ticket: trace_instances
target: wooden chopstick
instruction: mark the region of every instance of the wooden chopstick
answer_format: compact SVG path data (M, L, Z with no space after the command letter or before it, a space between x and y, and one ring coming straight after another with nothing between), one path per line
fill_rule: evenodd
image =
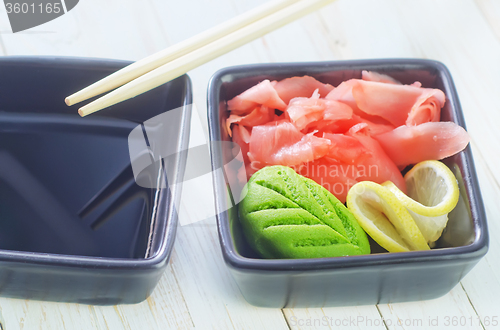
M141 94L180 76L188 71L261 36L284 25L318 9L334 0L301 0L295 3L244 27L183 56L159 67L139 77L79 109L78 112L82 117Z
M214 41L262 18L267 16L300 0L276 0L264 4L199 34L136 62L110 75L87 87L67 97L65 101L68 106L75 104L118 87L158 67Z

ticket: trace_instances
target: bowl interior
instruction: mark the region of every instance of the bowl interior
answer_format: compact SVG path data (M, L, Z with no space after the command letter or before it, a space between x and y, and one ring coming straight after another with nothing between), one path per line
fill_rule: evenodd
M65 97L128 64L122 61L117 61L40 58L5 58L0 64L0 250L115 258L145 258L149 245L158 250L165 235L166 219L157 217L152 210L158 206L157 189L139 187L134 181L128 149L128 135L140 123L170 109L182 106L187 92L187 77L183 76L162 87L82 119L77 113L78 105L68 108L64 103ZM147 252L149 256L156 254L155 250Z
M215 127L211 127L214 132L213 138L224 141L230 140L225 123L228 113L226 106L227 101L252 86L265 79L278 80L289 77L308 75L313 77L324 83L328 83L337 86L343 81L353 78L361 78L361 70L367 70L387 74L405 84L410 84L416 81L420 81L423 87L442 89L446 95L446 102L441 114L441 121L453 121L465 127L455 88L447 70L442 64L433 61L417 60L377 60L375 61L362 61L300 64L260 65L230 68L220 72L213 80L211 85L213 96L211 119ZM437 243L435 249L449 248L467 246L475 242L482 232L479 223L473 220L478 212L474 203L478 199L470 196L479 193L474 173L470 148L443 161L455 172L460 188L460 199L456 208L449 215L449 223ZM219 222L222 236L226 230L232 238L223 244L223 249L234 250L239 257L255 259L260 258L249 246L245 240L238 219L237 206L228 207L235 204L231 192L231 186L224 181L228 193L226 199L219 194L217 203L220 210L229 210L219 214ZM228 164L234 155L222 143L219 150L214 150L214 157L220 157L222 164ZM236 181L237 168L227 167L225 173L228 182ZM385 253L387 252L372 241L372 253Z

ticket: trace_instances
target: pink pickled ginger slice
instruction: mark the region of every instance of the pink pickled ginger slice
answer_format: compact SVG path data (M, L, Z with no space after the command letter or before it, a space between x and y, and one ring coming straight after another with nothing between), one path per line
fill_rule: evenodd
M228 110L236 112L239 114L245 114L250 112L256 105L263 105L273 109L285 110L287 105L281 100L272 83L268 80L265 80L250 88L227 102Z
M367 158L371 156L371 152L370 152L354 137L342 134L338 134L324 133L322 137L329 139L332 143L329 151L326 157L348 164L355 164L360 163Z
M345 81L340 84L328 94L325 98L331 100L339 101L348 105L355 111L358 107L352 93L353 88L356 83L357 79L351 79L346 81Z
M331 144L329 140L317 137L312 134L303 134L290 122L283 120L253 127L249 145L249 149L248 156L254 168L261 168L266 165L280 165L291 166L315 160L322 157L328 153Z
M328 94L325 98L339 101L349 105L353 109L355 114L361 117L371 120L372 118L365 116L377 116L385 120L396 127L406 124L409 125L417 125L426 122L432 121L437 122L440 118L440 112L445 102L445 95L440 89L419 88L420 84L415 83L411 85L401 85L393 83L386 83L375 81L368 81L356 79L352 79L342 83Z
M402 175L397 167L384 151L378 142L369 135L367 124L362 123L354 126L348 131L347 135L343 134L333 134L325 133L323 137L331 141L331 146L328 154L321 158L312 162L302 165L299 170L299 173L314 180L332 193L340 200L344 203L348 191L355 183L366 180L381 183L389 180L393 182L404 192L406 191L406 186Z
M411 112L412 116L410 120L412 124L420 124L424 120L438 121L440 117L440 111L445 101L445 97L442 91L406 85L399 85L382 83L369 81L357 80L353 85L352 94L359 109L368 114L382 117L397 127L406 124ZM417 115L422 109L425 113L425 116Z
M362 80L368 81L372 81L392 84L401 85L401 82L387 75L372 71L368 71L364 70L362 72Z
M445 100L445 95L441 90L437 89L424 89L424 91L419 97L416 102L413 106L410 112L406 121L406 125L410 126L417 125L428 122L440 122L440 109L444 106Z
M302 130L312 123L317 124L318 121L327 121L331 123L335 121L352 118L353 110L347 105L337 101L319 98L318 90L316 90L311 98L298 97L291 100L286 111L290 119L299 130Z
M397 166L403 167L426 160L439 160L453 155L463 150L468 144L470 139L468 133L460 126L452 122L431 122L413 126L409 126L403 125L389 132L373 137L379 141L384 150Z
M320 96L324 98L330 91L334 89L333 85L325 84L320 82L314 78L309 76L304 76L302 77L297 77L287 78L280 81L274 86L278 94L283 101L287 104L289 104L290 100L297 97L310 97L316 89L318 89Z
M238 173L238 179L242 182L247 182L242 180L244 179L248 180L250 177L257 170L253 170L250 166L250 161L248 155L250 138L251 134L248 129L241 125L233 125L233 132L232 141L238 144L242 153L244 164ZM238 150L233 150L233 156L237 155Z
M230 126L234 123L238 123L238 124L251 127L259 125L265 124L273 120L275 114L273 109L269 108L265 106L256 106L249 114L241 116L232 113L226 121L226 125L228 132L230 136L232 135Z
M402 191L406 193L406 185L403 177L397 166L384 150L380 143L371 136L365 123L354 125L347 133L347 135L354 137L361 143L370 155L370 156L358 164L359 169L358 178L359 181L372 181L380 184L386 181L391 181Z

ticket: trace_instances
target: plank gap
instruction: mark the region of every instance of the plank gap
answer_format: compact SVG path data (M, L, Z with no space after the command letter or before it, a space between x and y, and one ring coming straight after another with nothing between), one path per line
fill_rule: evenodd
M466 290L462 283L460 281L460 285L466 296L471 306L474 311L474 312L477 316L480 324L482 328L483 329L485 330L485 328L481 319L480 316L476 310L476 309Z
M281 309L281 312L285 320L287 326L290 330L292 329L290 325L287 317L284 311L284 309Z
M375 305L376 308L379 314L386 329L389 330L389 328L386 323L385 318L383 316L381 311L380 310L378 305Z

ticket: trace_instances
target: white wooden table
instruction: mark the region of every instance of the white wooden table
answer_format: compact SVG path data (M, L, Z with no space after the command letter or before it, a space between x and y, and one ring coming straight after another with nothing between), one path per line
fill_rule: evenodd
M404 57L436 59L449 67L456 84L464 111L488 218L490 237L490 252L449 294L436 300L375 306L303 309L264 309L251 306L243 298L222 260L213 212L213 198L209 180L198 192L196 214L188 213L194 209L183 204L181 219L189 223L189 217L205 217L203 221L179 227L170 265L150 298L139 304L106 307L0 298L0 322L4 329L190 329L386 329L500 329L500 215L500 174L497 167L500 163L500 40L500 0L381 0L340 0L321 10L189 72L194 84L194 97L199 114L193 122L192 140L202 141L206 133L206 88L210 76L221 67L250 63ZM193 35L260 4L266 0L80 0L79 4L69 13L53 21L25 32L11 34L4 6L0 4L0 55L63 55L137 60ZM194 193L191 189L185 189L186 194Z

